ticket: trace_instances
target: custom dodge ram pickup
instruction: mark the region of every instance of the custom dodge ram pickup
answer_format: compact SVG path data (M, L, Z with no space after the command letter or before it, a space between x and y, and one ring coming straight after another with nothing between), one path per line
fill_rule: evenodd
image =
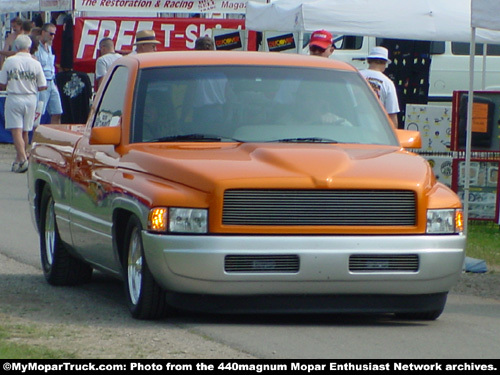
M436 319L443 311L449 289L456 283L462 270L465 242L460 198L436 180L427 161L406 149L419 147L419 133L393 128L378 100L358 71L346 63L312 56L254 52L190 51L129 55L116 61L99 87L86 125L41 125L35 131L28 172L29 198L33 220L40 235L41 260L46 281L54 285L70 285L89 281L94 269L111 274L123 280L131 316L140 319L160 318L175 310L184 309L222 313L254 312L387 313L414 319Z

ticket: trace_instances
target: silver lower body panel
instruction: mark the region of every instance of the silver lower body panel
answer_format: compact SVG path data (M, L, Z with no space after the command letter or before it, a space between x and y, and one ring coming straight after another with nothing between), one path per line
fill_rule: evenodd
M340 295L345 294L358 295L424 295L446 293L458 281L464 262L465 235L369 236L188 236L157 235L144 232L143 239L148 266L158 283L169 292L208 295L246 296L257 295ZM299 260L298 269L294 272L269 269L256 262L256 271L247 269L241 272L226 272L226 257L235 255L256 256L296 256ZM382 266L363 271L350 269L350 258L355 255L377 255L384 259L409 254L418 258L418 268L411 271L386 269Z

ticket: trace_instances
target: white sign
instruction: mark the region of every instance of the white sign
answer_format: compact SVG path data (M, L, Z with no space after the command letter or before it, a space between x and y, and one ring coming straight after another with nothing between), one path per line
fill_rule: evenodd
M71 10L72 8L72 1L70 0L39 0L40 2L40 9L46 11L60 11Z
M0 12L3 13L17 12L26 11L35 11L39 10L39 0L16 0L15 2L11 0L0 0Z
M244 14L246 11L246 0L74 0L74 10L81 11L108 11L131 12L137 14L142 12L173 13L181 12L182 13L235 13ZM265 4L266 0L257 0Z

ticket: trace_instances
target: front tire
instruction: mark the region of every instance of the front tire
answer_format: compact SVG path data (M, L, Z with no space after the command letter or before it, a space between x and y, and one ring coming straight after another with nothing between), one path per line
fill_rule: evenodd
M438 319L441 314L442 314L443 310L443 309L439 310L435 310L426 312L404 313L396 313L395 316L397 319L404 320L427 321L432 321Z
M55 203L49 186L45 185L41 196L40 217L40 230L39 234L40 242L40 250L42 269L46 280L52 285L62 286L63 285L74 285L87 282L91 279L93 268L87 264L71 255L60 238L57 226L55 211Z
M150 271L145 258L142 240L142 226L137 217L133 216L129 219L126 231L125 252L123 261L124 265L125 281L125 288L128 307L133 318L146 320L151 319L157 319L165 317L169 311L164 290L160 287L154 279Z
M438 319L444 310L446 304L447 298L447 293L440 293L434 301L430 302L426 309L422 309L421 311L416 311L396 313L395 316L396 319L409 320L432 321Z

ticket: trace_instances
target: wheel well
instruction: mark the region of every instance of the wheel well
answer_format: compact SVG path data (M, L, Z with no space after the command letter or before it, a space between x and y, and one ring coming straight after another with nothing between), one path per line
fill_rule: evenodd
M121 264L123 264L125 237L126 233L127 224L130 218L133 214L132 212L122 209L116 209L113 214L113 234L115 250L118 255Z
M43 180L37 180L35 183L35 194L34 199L35 213L35 217L38 230L40 231L40 210L42 195L44 189L47 182Z

